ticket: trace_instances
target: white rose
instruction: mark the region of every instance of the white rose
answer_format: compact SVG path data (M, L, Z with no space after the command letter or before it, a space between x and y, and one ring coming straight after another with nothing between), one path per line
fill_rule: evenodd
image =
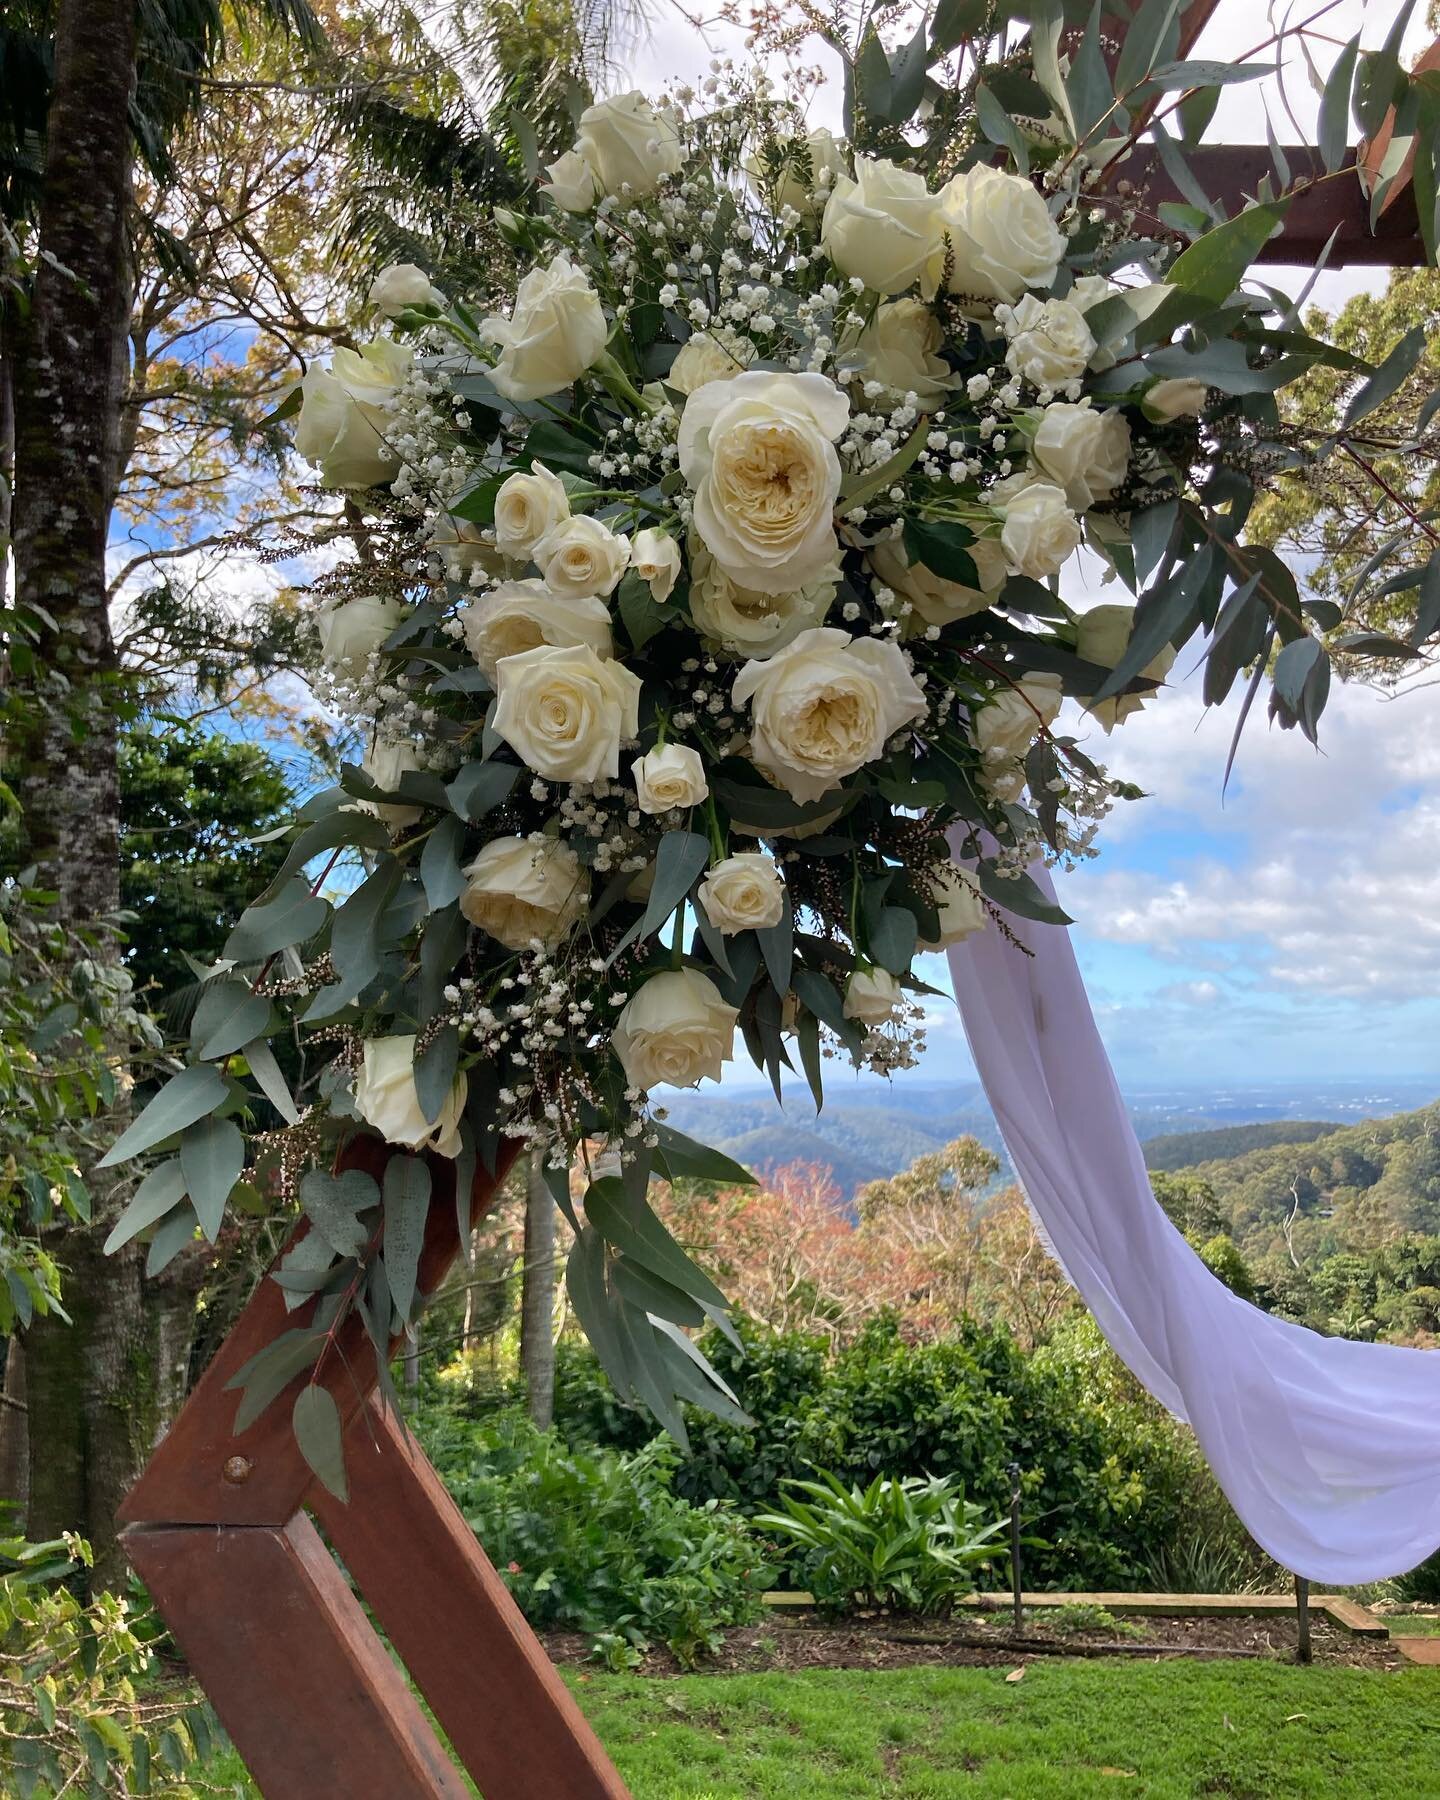
M1209 390L1205 382L1192 378L1161 379L1145 390L1141 400L1142 412L1154 423L1169 423L1182 416L1201 414L1206 404Z
M1033 455L1040 469L1063 488L1068 505L1082 513L1098 502L1109 498L1125 479L1129 465L1131 434L1129 425L1118 410L1095 411L1087 399L1080 403L1056 403L1047 407L1033 440Z
M672 119L656 114L643 94L634 91L589 106L581 113L576 150L593 172L602 193L613 195L625 188L635 197L650 194L664 177L679 173L684 160L678 131Z
M609 331L601 303L583 270L574 265L564 250L546 267L532 269L520 282L510 318L493 314L480 325L481 337L500 345L500 357L488 374L498 393L515 402L550 396L573 384L604 352Z
M757 592L788 593L813 583L837 554L833 515L842 475L834 443L849 422L849 402L832 381L822 375L754 372L699 389L687 400L678 435L680 469L694 491L693 526L718 565L739 585Z
M630 566L649 586L653 600L660 604L668 599L675 586L682 565L678 542L667 533L654 528L646 528L637 533L630 547Z
M492 725L535 774L557 782L592 782L618 776L620 744L637 736L641 680L614 660L602 660L590 646L544 646L502 659L496 670L497 700Z
M1052 674L1029 674L1014 686L999 689L973 716L975 742L982 755L984 785L1002 802L1017 799L1025 783L1023 763L1033 742L1057 717L1063 698L1060 677Z
M317 616L322 658L327 667L361 673L372 655L404 618L403 608L394 600L372 595L329 602Z
M1093 607L1077 618L1076 654L1082 660L1113 670L1119 664L1133 631L1134 605L1115 603ZM1087 708L1109 735L1115 725L1142 709L1148 696L1144 694L1121 694L1096 705L1085 701ZM1176 660L1176 651L1167 643L1141 673L1146 679L1162 682Z
M566 937L587 911L588 880L575 853L566 844L550 838L503 837L488 842L464 872L467 884L459 899L460 913L511 951L523 951L535 940L552 945Z
M987 926L988 917L978 886L973 876L952 865L944 869L934 884L934 898L939 914L939 928L936 938L923 941L922 947L929 950L944 950Z
M542 646L589 646L602 660L614 654L610 615L605 603L596 596L575 597L555 595L542 580L528 579L503 583L475 598L461 615L467 646L477 665L494 682L499 661Z
M678 808L693 807L705 799L709 792L704 765L697 751L689 746L668 744L643 755L632 764L632 773L636 788L638 806L644 813L656 815Z
M841 574L838 560L826 565L812 583L792 593L761 593L739 586L724 573L704 546L692 540L691 561L690 612L697 629L732 654L756 658L767 657L794 640L800 632L822 623L834 600Z
M1053 284L1067 241L1051 217L1042 195L1028 179L980 163L952 178L938 196L939 232L945 233L952 258L948 291L988 301L1016 302L1027 288L1047 288ZM930 260L923 291L933 293L940 283L946 260L946 244L942 240Z
M778 165L770 167L756 154L746 161L746 172L762 187L772 186L776 210L788 207L803 217L811 217L820 210L836 178L845 173L846 161L844 147L826 127L810 131L804 138L794 137L780 144Z
M450 1159L459 1155L462 1145L460 1126L468 1091L468 1080L463 1071L458 1073L434 1123L425 1119L415 1086L416 1035L408 1034L367 1039L364 1044L362 1068L356 1076L354 1095L356 1109L361 1118L389 1142L417 1151L432 1149L439 1155Z
M557 207L571 213L582 214L591 210L602 195L592 167L577 150L571 149L548 166L549 181L541 184L539 191L548 195Z
M913 391L922 407L930 407L942 397L950 385L950 369L938 353L944 341L944 331L929 306L917 299L905 298L880 305L873 321L854 338L852 349L860 358L863 378L878 381L890 391L903 396Z
M491 538L478 524L445 512L437 518L429 533L429 543L432 550L440 559L450 580L457 582L467 582L478 568L497 575L504 568L504 561Z
M842 629L809 629L766 661L747 661L731 689L734 704L752 703L751 758L797 801L814 800L834 789L840 781L880 755L892 734L925 715L928 706L896 642L869 637L854 640Z
M410 307L445 305L444 296L434 288L424 270L412 263L390 265L378 274L370 287L368 298L370 304L391 317L397 317Z
M1005 362L1012 373L1043 389L1056 389L1081 377L1097 346L1082 311L1066 300L1053 299L1041 301L1027 294L1013 307L997 308L997 317L1009 341Z
M1012 570L1039 580L1056 573L1080 544L1082 531L1062 489L1047 482L1032 482L1006 501L1000 541Z
M408 372L413 351L383 338L359 350L336 349L329 370L312 367L301 380L302 405L294 436L296 451L319 468L326 486L360 488L387 483L396 473L399 459L386 440L392 426L388 405L393 402Z
M367 751L360 766L380 792L397 793L404 774L423 768L416 746L408 741L377 741ZM412 825L422 817L423 808L418 805L365 801L360 803L362 809L371 812L396 830Z
M903 1004L904 996L897 979L888 971L878 967L856 969L847 982L843 1004L844 1016L874 1028L884 1025L893 1019Z
M936 255L940 229L939 206L920 175L900 168L892 162L856 156L854 178L839 174L822 218L822 244L827 256L844 275L861 279L867 288L883 294L901 293L919 279Z
M569 495L561 479L536 460L529 473L517 472L505 481L496 495L494 511L495 544L502 553L513 560L526 561L532 557L539 542L547 533L570 517Z
M994 603L1008 576L1003 548L996 537L981 537L967 547L982 585L978 590L940 577L922 563L911 563L900 539L887 539L874 546L869 553L870 564L880 581L910 603L919 622L909 621L912 631L928 625L944 626L980 612Z
M582 514L562 521L545 534L531 552L549 587L559 595L610 595L624 573L630 558L630 544L596 519Z
M713 865L699 887L698 898L708 921L724 935L733 935L746 930L764 930L779 924L785 914L785 884L774 861L762 852L739 852Z
M711 980L697 971L688 969L652 975L625 1006L616 1023L611 1041L630 1085L643 1090L659 1085L694 1086L703 1078L719 1079L725 1062L731 1060L737 1009L727 1004Z
M687 397L698 389L712 382L728 380L744 372L758 353L752 340L727 332L705 331L695 333L680 348L663 383Z

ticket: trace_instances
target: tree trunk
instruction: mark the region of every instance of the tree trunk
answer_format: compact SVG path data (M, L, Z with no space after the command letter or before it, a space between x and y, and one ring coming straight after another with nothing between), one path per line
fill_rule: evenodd
M0 1506L13 1509L12 1517L0 1519L0 1529L16 1529L23 1523L27 1511L29 1491L29 1462L27 1424L27 1394L25 1352L22 1340L15 1336L8 1341L3 1386L0 1390Z
M128 237L132 169L129 106L136 65L136 0L59 0L33 306L14 349L15 441L14 545L17 599L54 621L42 627L24 723L7 748L31 856L55 893L60 923L94 930L119 904L119 810L115 705L119 676L107 605L106 548L115 483L130 293ZM27 1332L31 1463L31 1532L42 1537L79 1528L95 1545L97 1582L109 1586L124 1578L113 1525L114 1510L153 1440L154 1355L142 1306L142 1250L136 1245L112 1260L101 1255L109 1196L103 1179L90 1183L96 1226L71 1231L56 1243L73 1327L51 1316ZM104 933L92 954L115 957L118 948Z
M522 1288L520 1357L527 1389L527 1405L530 1418L541 1431L549 1428L553 1418L555 1369L555 1352L553 1320L555 1287L555 1203L544 1177L544 1148L538 1148L531 1152L526 1195Z

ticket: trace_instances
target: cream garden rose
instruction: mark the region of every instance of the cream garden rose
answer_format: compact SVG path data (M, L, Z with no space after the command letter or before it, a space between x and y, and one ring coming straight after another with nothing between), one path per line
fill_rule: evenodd
M841 573L838 560L827 565L810 585L791 593L762 593L743 588L728 577L701 543L691 542L690 614L698 630L731 654L756 658L771 656L805 630L822 623L835 598Z
M1082 376L1097 346L1082 311L1065 299L1040 300L1027 293L1012 307L997 308L997 317L1007 338L1006 363L1011 372L1041 389L1056 390Z
M735 935L742 931L769 929L780 923L785 913L785 885L774 860L763 852L738 852L712 865L698 889L699 902L710 924L724 935Z
M854 640L843 629L811 628L767 660L746 662L732 688L734 705L751 704L750 754L757 765L798 801L814 800L833 790L841 780L881 755L891 735L925 715L928 705L897 643L870 637Z
M625 190L636 197L652 193L664 177L679 174L684 162L678 130L671 119L654 111L645 96L636 90L589 106L580 116L576 150L591 171L602 194L615 195Z
M380 272L371 285L368 296L369 303L390 317L396 317L413 306L444 306L444 297L432 285L426 272L412 262L391 265Z
M681 558L678 542L666 532L653 528L646 528L636 534L630 546L630 566L648 585L653 600L660 604L668 599L674 588L681 569Z
M404 616L404 610L397 601L374 595L330 602L322 608L317 617L322 659L327 667L358 675L388 636L397 628Z
M602 191L591 166L577 150L571 149L548 166L549 181L540 184L540 192L547 194L558 207L567 212L582 214L590 211L601 197Z
M1134 606L1112 602L1091 608L1077 618L1076 654L1081 660L1112 669L1118 665L1128 645L1134 622ZM1085 701L1087 709L1109 735L1115 725L1143 709L1148 694L1121 694L1096 704ZM1175 662L1176 651L1167 643L1141 672L1145 679L1162 682Z
M717 331L695 332L680 348L663 383L686 397L711 382L728 380L745 372L758 354L754 342L733 332Z
M389 405L395 401L413 360L412 349L381 338L357 350L336 349L329 369L312 367L300 381L301 409L294 436L296 451L318 467L326 485L342 488L362 488L387 483L397 472L398 458L387 442L392 428Z
M980 536L967 549L982 584L978 590L940 577L922 563L911 562L900 539L887 539L871 548L869 559L878 580L910 603L915 617L907 622L912 632L932 624L941 627L982 611L994 603L1008 576L1005 554L997 538Z
M559 477L536 460L528 473L522 471L511 476L502 484L495 498L494 527L496 547L511 560L526 561L531 559L541 539L570 517L569 494Z
M770 188L777 208L789 208L802 217L811 217L822 208L837 176L844 175L846 163L844 146L828 128L820 127L801 137L790 139L781 145L778 166L772 174L757 154L747 159L746 170L757 183Z
M499 661L542 646L587 646L604 660L614 654L610 614L604 602L597 597L556 595L542 580L526 579L502 583L475 598L460 615L467 646L479 668L494 682Z
M882 294L900 294L916 283L934 260L939 244L940 216L936 197L929 192L922 176L886 160L856 156L853 177L838 175L823 214L822 243L826 253L844 275L861 279L866 287Z
M929 950L942 950L962 941L987 926L988 918L977 882L968 872L954 866L943 869L934 886L934 896L939 916L938 932L934 938L922 940L922 947Z
M1060 676L1045 673L1029 674L1016 684L998 689L987 703L976 710L973 718L975 742L982 755L983 783L995 797L1007 803L1017 799L1025 783L1023 762L1036 738L1052 724L1060 709L1063 697Z
M1054 281L1067 241L1050 215L1042 194L1028 179L980 163L950 179L937 198L937 243L928 263L923 291L933 295L943 279L948 248L951 264L948 287L952 293L1014 304L1028 288L1048 288Z
M709 793L704 764L698 752L692 746L669 744L649 752L632 764L632 773L637 792L637 802L642 813L655 815L700 804Z
M434 1122L425 1119L415 1085L416 1035L408 1034L369 1038L364 1042L362 1064L355 1081L355 1107L361 1118L389 1142L417 1151L432 1150L439 1156L454 1159L462 1149L460 1125L468 1092L468 1081L464 1072L458 1072Z
M504 561L490 536L477 524L448 513L441 513L432 526L429 535L429 547L440 559L447 575L453 582L473 581L479 571L494 575L503 571Z
M1205 382L1192 378L1160 379L1146 389L1141 400L1142 410L1147 418L1155 423L1169 423L1183 416L1201 414L1207 402L1209 388Z
M610 595L630 562L630 544L600 521L586 514L564 519L544 535L535 546L532 555L551 590L560 596Z
M930 307L911 297L881 304L873 321L858 334L852 347L860 360L863 379L878 381L887 389L902 396L913 393L922 406L933 406L945 393L950 383L950 369L938 353L944 341L944 331Z
M621 744L636 737L641 680L615 660L604 660L587 644L575 646L543 646L501 659L496 668L496 703L492 726L534 773L552 781L589 783L618 776Z
M491 840L464 871L466 885L458 900L461 914L511 951L523 951L535 940L551 945L565 939L585 914L588 898L588 877L574 852L565 843L550 838L509 836Z
M1096 410L1087 399L1078 403L1057 402L1047 407L1036 430L1032 445L1033 458L1040 470L1063 488L1067 504L1079 513L1110 497L1124 481L1130 464L1131 427L1118 409Z
M362 759L361 769L381 792L397 793L404 774L423 769L417 747L408 740L375 740ZM363 801L358 804L365 810L372 812L396 831L414 824L422 817L423 809L417 804Z
M696 1086L703 1078L719 1079L725 1062L731 1060L738 1010L726 1003L711 979L695 970L684 969L653 974L626 1004L616 1023L611 1041L631 1086L641 1090L664 1084L683 1087Z
M1040 580L1057 572L1079 546L1083 535L1078 520L1068 504L1063 489L1046 481L1033 481L1009 497L1004 504L1000 542L1012 571Z
M511 316L493 315L481 323L480 335L500 347L500 354L489 374L494 386L505 398L517 402L547 397L571 385L597 361L604 351L609 330L601 302L583 270L572 263L568 251L561 251L548 266L534 268L520 280Z
M843 1003L844 1016L864 1024L872 1029L880 1027L894 1019L903 1004L904 994L896 977L888 971L878 967L856 968L846 986Z
M727 382L709 384L692 394L682 416L678 440L680 470L694 491L693 527L720 568L739 586L761 593L789 593L814 582L837 555L833 515L842 475L835 445L849 418L849 401L833 382L821 375L748 372Z

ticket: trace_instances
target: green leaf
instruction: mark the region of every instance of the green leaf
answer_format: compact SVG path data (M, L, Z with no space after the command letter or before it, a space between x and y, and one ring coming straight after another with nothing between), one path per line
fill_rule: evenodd
M98 1164L99 1168L111 1167L154 1146L214 1111L227 1098L229 1087L219 1071L212 1064L200 1063L189 1066L173 1077L151 1101Z
M243 1055L251 1073L267 1098L288 1124L298 1123L300 1114L278 1062L268 1042L261 1037L243 1046Z
M760 945L766 968L776 993L782 996L789 991L793 962L793 946L794 926L792 906L787 892L784 901L784 909L781 919L775 926L757 930L755 935Z
M909 43L896 51L889 61L890 90L888 116L893 124L902 124L910 118L923 97L926 73L929 60L926 22L923 12L916 31Z
M995 904L1016 915L1042 923L1063 926L1072 922L1059 906L1049 900L1031 877L1023 871L1013 876L1001 876L991 864L981 861L974 869L982 893Z
M1137 606L1130 639L1122 657L1092 698L1092 704L1109 699L1129 686L1168 644L1180 642L1199 618L1198 594L1208 574L1214 556L1208 545L1158 588L1146 593Z
M1281 200L1249 206L1190 245L1172 264L1166 274L1166 283L1178 291L1151 316L1152 335L1162 338L1172 326L1174 320L1189 310L1182 302L1199 302L1218 309L1230 298L1261 249L1280 226L1289 202Z
M1350 400L1342 421L1342 430L1354 425L1393 396L1413 371L1425 349L1428 329L1423 325L1415 325L1395 346Z
M393 1156L385 1168L383 1188L383 1256L394 1306L404 1321L409 1322L414 1301L420 1253L423 1243L431 1192L431 1178L428 1166L416 1156Z
M872 24L868 25L862 37L855 63L855 73L857 92L865 113L874 119L891 120L891 76L889 62L880 39Z
M929 417L923 415L903 445L877 469L857 471L842 484L842 507L846 509L864 504L899 480L917 459L932 428Z
M723 1307L727 1305L725 1296L682 1249L643 1198L627 1193L622 1181L608 1177L591 1183L585 1197L585 1217L609 1243L696 1299L706 1300Z
M569 469L587 477L592 476L590 457L596 453L596 446L569 431L559 420L545 419L532 426L517 462L521 468L528 470L535 459L553 471Z
M607 1375L623 1397L629 1399L631 1384L627 1356L616 1325L616 1311L605 1280L606 1253L604 1241L593 1227L586 1225L576 1236L566 1264L566 1286L577 1318Z
M226 978L206 984L197 1003L192 1023L191 1040L196 1055L203 1060L219 1059L234 1053L250 1040L262 1036L270 1025L272 1009L269 999L252 991L248 983Z
M1188 60L1168 63L1155 68L1150 74L1149 83L1160 90L1173 90L1183 88L1211 88L1248 82L1274 74L1273 65L1230 63L1207 60Z
M1327 172L1336 172L1344 161L1349 147L1349 123L1350 103L1360 39L1358 32L1342 49L1325 83L1318 116L1317 143Z
M1182 0L1144 0L1121 35L1120 48L1115 68L1115 86L1117 94L1123 98L1164 58L1171 54L1179 35L1175 24Z
M633 648L640 651L667 625L674 615L670 607L655 600L648 582L632 569L621 580L616 595L618 609Z
M259 898L258 904L271 900L284 890L289 879L310 862L327 851L345 847L383 849L389 845L390 835L386 823L372 813L342 807L306 827L291 845L282 864L270 884Z
M707 1316L702 1307L686 1292L660 1277L642 1264L622 1255L610 1266L614 1289L633 1305L648 1313L653 1313L686 1327L699 1327L705 1324Z
M508 797L521 773L518 765L494 761L482 761L465 765L446 787L446 795L455 813L468 822L476 822Z
M292 1413L292 1427L297 1445L308 1466L329 1492L342 1502L349 1501L343 1449L343 1431L338 1407L329 1390L315 1383L304 1387L296 1399Z
M939 0L931 27L931 54L937 57L947 54L972 35L979 33L986 27L991 15L991 0Z
M1136 578L1141 582L1154 571L1172 540L1179 513L1179 502L1173 499L1138 510L1130 516Z
M361 1170L351 1169L336 1174L313 1168L302 1179L299 1190L301 1207L315 1230L339 1256L359 1256L364 1250L371 1234L358 1215L375 1207L380 1199L380 1190L373 1178Z
M459 898L467 883L460 862L465 833L461 819L451 816L441 820L426 840L420 859L420 873L427 900L432 911L437 911Z
M693 1139L663 1121L653 1121L651 1130L657 1139L655 1157L670 1181L687 1179L710 1180L732 1185L755 1186L756 1176L722 1152Z
M417 1017L427 1023L441 1007L444 986L465 949L468 925L456 906L452 906L432 915L426 923L420 945L420 976L416 1003Z
M921 563L940 578L977 591L982 587L978 572L968 547L975 541L975 534L968 527L955 523L936 523L906 518L902 543L910 561Z
M1068 95L1066 79L1060 68L1059 53L1060 39L1066 24L1063 0L1032 0L1029 10L1029 47L1036 78L1074 140L1075 122Z
M417 1058L415 1066L415 1082L417 1097L427 1124L436 1123L453 1087L458 1062L459 1046L459 1030L454 1024L445 1024L431 1039Z
M179 1159L173 1158L159 1165L144 1178L124 1212L114 1226L104 1244L104 1254L109 1255L170 1212L185 1196L185 1184Z
M982 83L975 90L976 117L982 130L991 142L1008 150L1020 175L1028 175L1030 170L1029 147L1021 130L989 88Z
M1085 144L1097 134L1107 131L1119 135L1129 128L1129 115L1116 102L1109 69L1101 46L1101 0L1095 1L1081 39L1073 50L1066 85L1074 122L1076 143Z
M161 1222L150 1241L145 1272L147 1277L157 1277L179 1253L192 1243L198 1222L193 1208L187 1200Z
M662 927L709 865L709 843L704 835L683 830L668 831L661 840L656 857L654 882L636 934L642 941Z
M877 963L896 976L908 973L916 952L918 937L917 923L912 913L899 906L883 906L868 933L870 954Z
M245 1147L243 1134L231 1120L209 1117L189 1127L182 1135L180 1149L181 1170L198 1219L206 1238L212 1243L217 1242L227 1200L244 1167Z
M232 1428L235 1435L243 1433L298 1374L312 1365L324 1340L324 1334L311 1327L291 1328L273 1339L244 1364L226 1384L227 1391L244 1390Z
M222 952L222 960L234 963L245 963L260 960L281 950L307 941L321 929L329 913L328 903L318 896L312 896L306 883L297 877L289 882L274 899L248 908L228 938Z

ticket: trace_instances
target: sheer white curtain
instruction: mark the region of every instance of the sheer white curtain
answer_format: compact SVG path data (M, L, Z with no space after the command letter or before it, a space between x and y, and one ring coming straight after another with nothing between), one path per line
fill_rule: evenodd
M1315 1582L1339 1585L1376 1579L1409 1569L1440 1546L1440 1353L1327 1338L1259 1311L1212 1276L1153 1198L1142 1156L1101 1041L1065 928L1016 921L1028 956L988 928L949 951L957 999L974 1058L1023 1187L1069 1275L1119 1355L1157 1398L1191 1425L1227 1496L1254 1537L1278 1562ZM1053 893L1043 869L1035 879Z

